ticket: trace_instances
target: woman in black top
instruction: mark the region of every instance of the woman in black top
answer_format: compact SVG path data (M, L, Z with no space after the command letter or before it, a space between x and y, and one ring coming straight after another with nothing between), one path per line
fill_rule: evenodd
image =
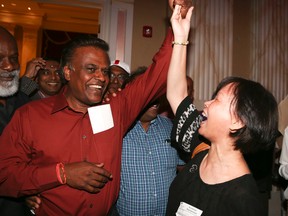
M184 149L191 148L191 145L197 145L198 132L211 143L210 149L197 154L178 175L171 185L167 209L167 215L195 216L221 216L225 215L234 216L259 216L264 214L259 197L259 193L254 179L242 154L257 152L264 149L269 149L274 142L277 135L278 116L276 99L261 85L253 81L237 77L228 77L221 81L213 95L213 99L204 103L204 111L200 114L187 96L186 71L186 57L187 47L185 42L189 36L185 35L181 38L176 38L183 43L175 43L170 64L167 83L167 98L176 117L172 138ZM174 29L183 28L184 19L179 15L181 6L176 5L171 21Z

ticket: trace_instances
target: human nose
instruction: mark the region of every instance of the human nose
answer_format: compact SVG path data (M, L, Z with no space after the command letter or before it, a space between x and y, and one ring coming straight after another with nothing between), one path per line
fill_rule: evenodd
M213 100L209 100L209 101L204 102L204 108L208 108L212 101Z
M105 76L101 70L100 69L96 71L94 76L99 80L103 82L105 81Z
M118 83L119 81L117 76L110 76L110 83Z
M2 58L1 65L1 69L7 71L11 72L12 71L16 69L18 69L19 65L19 63L15 63L9 60L9 58L4 58L3 60Z
M51 73L51 78L52 80L56 80L60 78L58 72L55 71Z

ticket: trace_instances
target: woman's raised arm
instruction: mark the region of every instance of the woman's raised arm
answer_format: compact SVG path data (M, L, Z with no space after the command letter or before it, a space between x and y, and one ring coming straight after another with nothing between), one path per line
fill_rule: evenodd
M174 35L173 48L172 55L168 72L167 83L167 98L175 115L177 108L183 99L188 95L187 91L186 70L187 46L189 43L188 39L190 28L190 21L192 13L193 7L190 7L185 18L181 18L181 6L176 4L171 18L171 22Z

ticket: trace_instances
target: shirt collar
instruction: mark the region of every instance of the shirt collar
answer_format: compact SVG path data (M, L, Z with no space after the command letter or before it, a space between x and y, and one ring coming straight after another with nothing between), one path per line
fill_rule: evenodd
M157 125L158 121L159 114L158 116L157 114L157 117L151 121L150 120L150 125L155 125L153 124ZM136 122L140 125L141 125L141 121L139 120Z
M51 112L52 114L62 110L70 106L68 104L66 98L64 94L67 90L67 88L65 85L62 90L61 89L60 93L55 96L55 102Z

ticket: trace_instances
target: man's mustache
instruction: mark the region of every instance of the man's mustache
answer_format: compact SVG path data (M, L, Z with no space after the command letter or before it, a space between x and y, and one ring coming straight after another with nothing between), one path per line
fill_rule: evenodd
M20 71L19 70L15 70L11 72L0 72L0 77L4 77L5 78L18 76Z

